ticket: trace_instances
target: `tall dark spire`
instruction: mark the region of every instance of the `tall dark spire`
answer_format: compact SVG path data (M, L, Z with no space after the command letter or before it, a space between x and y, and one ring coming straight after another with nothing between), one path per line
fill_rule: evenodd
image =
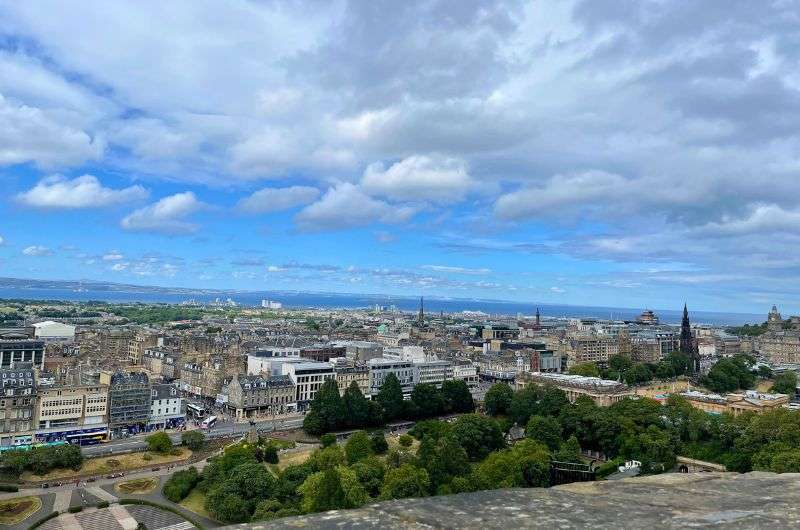
M540 326L540 312L538 307L537 306L535 317L535 324L537 328L537 330Z
M680 350L689 357L690 363L689 370L693 373L699 373L700 369L699 356L698 348L696 346L691 330L687 306L685 302L681 324L680 343Z
M420 297L420 304L418 316L418 322L419 326L423 326L424 324L424 302L423 297Z

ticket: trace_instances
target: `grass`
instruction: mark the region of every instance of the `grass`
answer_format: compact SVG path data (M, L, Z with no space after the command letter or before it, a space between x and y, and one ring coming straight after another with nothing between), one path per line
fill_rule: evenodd
M41 509L42 503L39 497L31 496L0 501L0 524L11 525L16 524L26 519Z
M399 443L399 436L387 435L385 437L388 445L388 449L387 453L393 449L399 448L409 451L415 455L419 447L420 443L415 437L413 440L412 445L408 448L402 447Z
M79 472L72 469L56 469L44 475L35 475L28 471L24 472L21 478L28 481L66 479L89 475L100 475L151 466L155 466L187 459L193 454L188 448L180 448L180 455L162 455L155 453L146 453L142 452L86 459ZM146 460L142 457L146 454L150 454L151 460Z
M214 519L207 511L204 506L205 500L205 495L197 489L195 487L186 498L180 501L179 505L192 512L214 521Z
M279 455L279 462L276 466L278 470L282 470L291 465L302 464L309 458L311 454L316 448L314 447L309 447L309 448Z
M147 477L114 484L114 489L122 493L129 494L146 494L152 492L159 484L159 479L155 477Z
M267 438L264 445L270 443L275 446L278 450L295 448L296 443L293 441L289 441L277 438Z

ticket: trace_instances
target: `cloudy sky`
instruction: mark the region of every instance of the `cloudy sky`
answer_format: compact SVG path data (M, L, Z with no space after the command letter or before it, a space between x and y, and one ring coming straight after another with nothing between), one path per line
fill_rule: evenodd
M800 2L791 0L513 1L246 1L24 2L0 0L0 227L0 276L57 279L92 279L169 286L418 294L590 305L678 307L686 300L696 309L764 312L773 304L800 311Z

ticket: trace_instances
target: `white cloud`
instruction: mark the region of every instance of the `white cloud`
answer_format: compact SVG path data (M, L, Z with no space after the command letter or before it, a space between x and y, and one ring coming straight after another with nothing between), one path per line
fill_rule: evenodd
M138 209L121 220L121 227L126 230L170 234L186 234L196 232L200 226L185 220L186 217L205 207L192 192L184 192L163 198L154 204Z
M272 273L282 272L286 270L287 269L274 265L269 265L267 268L267 272Z
M435 265L423 265L422 269L440 272L471 275L483 275L492 273L491 269L485 268L469 268L453 266Z
M91 175L86 175L70 180L62 176L57 175L39 181L33 188L16 196L17 201L28 206L43 208L59 208L72 209L100 207L140 200L148 196L147 190L138 185L116 190L102 186L99 180Z
M102 260L107 261L118 261L124 259L124 255L116 251L112 251L102 256Z
M37 245L33 245L27 247L23 249L22 253L27 256L36 257L49 256L53 254L52 250L45 246Z
M284 188L264 188L239 201L236 208L241 212L251 214L267 213L280 211L311 203L319 197L320 193L317 188L305 186L292 186Z
M1 235L0 237L0 246L4 245L5 241L3 237Z
M556 294L562 294L566 292L564 289L556 286L554 286L550 288L550 291Z
M78 164L93 159L99 158L104 149L103 143L91 137L84 131L61 123L41 109L10 101L0 94L0 165L9 165L32 162L44 167Z
M114 271L118 272L123 271L127 269L129 265L128 263L115 263L111 268L112 271Z
M401 223L409 220L417 212L414 208L406 206L398 206L370 197L357 186L350 183L343 183L328 189L320 200L306 207L295 216L295 220L302 230L332 230L356 227L370 224L374 222L387 223Z
M362 186L366 192L397 200L414 201L426 201L444 203L461 201L476 185L470 176L466 162L460 159L433 157L417 155L403 159L387 168L381 163L372 164L366 168L362 181Z

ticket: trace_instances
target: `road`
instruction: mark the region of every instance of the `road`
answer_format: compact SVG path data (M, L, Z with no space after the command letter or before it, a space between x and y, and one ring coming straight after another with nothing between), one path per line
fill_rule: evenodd
M82 447L83 454L88 457L108 455L116 452L141 450L146 447L145 439L150 433L132 437L116 439L103 444ZM293 417L273 420L264 420L256 422L257 429L262 433L290 430L302 426L303 417ZM206 434L207 438L214 438L227 437L246 434L250 427L248 423L220 422L214 428L202 431ZM181 433L176 431L168 433L174 443L180 443Z

